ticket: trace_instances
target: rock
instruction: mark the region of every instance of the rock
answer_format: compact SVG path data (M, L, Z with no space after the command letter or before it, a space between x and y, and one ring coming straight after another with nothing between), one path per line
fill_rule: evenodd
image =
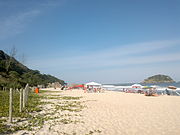
M170 83L175 82L172 78L166 75L164 75L158 74L160 75L156 75L149 77L142 82L143 83Z

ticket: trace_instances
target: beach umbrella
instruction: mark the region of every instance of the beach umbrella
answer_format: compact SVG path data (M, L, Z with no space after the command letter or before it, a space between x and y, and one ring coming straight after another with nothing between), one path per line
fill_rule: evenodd
M143 86L139 84L134 84L130 87L135 88L141 88Z
M169 90L170 89L176 90L177 88L174 86L168 86Z
M143 89L149 89L153 87L148 86L144 86Z

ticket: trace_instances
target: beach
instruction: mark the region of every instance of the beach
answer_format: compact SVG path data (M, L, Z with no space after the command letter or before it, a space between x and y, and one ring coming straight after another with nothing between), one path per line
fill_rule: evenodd
M41 135L54 135L58 134L67 135L91 135L89 134L98 135L152 135L178 135L180 132L180 98L176 96L161 96L153 97L145 96L142 94L124 93L122 92L106 91L102 93L86 93L82 90L67 90L55 94L60 94L63 96L81 97L79 101L83 104L84 107L81 111L73 112L69 118L74 121L79 121L75 123L64 124L60 123L55 123L51 128L49 123L44 124L42 128L34 134ZM24 131L21 131L15 134L20 134L24 133ZM65 111L66 112L60 112L62 115L69 112ZM33 132L25 132L30 134ZM58 101L53 102L58 104Z

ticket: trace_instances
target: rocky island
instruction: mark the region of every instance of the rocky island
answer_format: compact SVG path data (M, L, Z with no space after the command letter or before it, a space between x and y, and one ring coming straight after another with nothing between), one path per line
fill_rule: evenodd
M143 83L170 83L175 82L172 78L166 75L164 75L158 74L160 75L156 75L149 77L142 82Z

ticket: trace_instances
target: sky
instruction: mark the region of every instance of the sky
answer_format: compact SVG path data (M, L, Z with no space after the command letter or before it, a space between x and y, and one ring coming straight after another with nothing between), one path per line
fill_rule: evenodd
M150 76L158 74L163 74L168 75L176 81L180 81L180 0L31 0L27 1L23 0L0 0L0 49L8 52L14 45L17 50L16 58L21 60L23 55L25 59L24 64L30 68L38 70L42 73L53 75L69 83L84 83L92 81L103 83L123 83L140 82Z

